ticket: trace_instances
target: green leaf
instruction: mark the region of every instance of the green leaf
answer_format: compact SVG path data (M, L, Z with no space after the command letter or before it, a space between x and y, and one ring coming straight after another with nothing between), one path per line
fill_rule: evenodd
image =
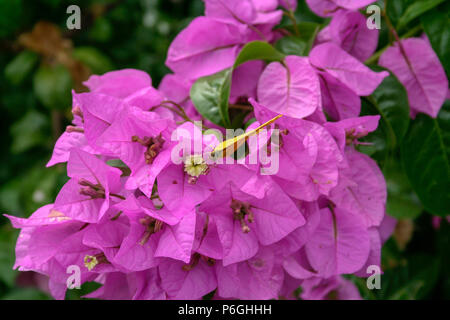
M44 163L36 163L36 165L25 171L23 173L19 178L21 182L20 190L21 194L21 200L22 204L25 208L27 215L31 214L33 212L38 208L53 201L58 190L57 185L59 177L59 173L57 168L45 168Z
M449 16L450 4L448 1L446 4L434 9L423 16L422 15L421 21L427 35L434 50L438 56L446 72L448 79L450 76L450 27Z
M393 74L387 77L383 81L371 96L362 99L362 115L373 115L378 114L381 116L378 129L374 132L368 135L365 141L374 142L371 148L375 148L372 156L381 162L385 161L391 151L397 147L404 137L407 131L410 120L409 117L409 105L406 90ZM385 70L379 67L371 67L377 71Z
M46 294L34 288L15 288L15 289L11 291L6 295L0 298L3 300L50 300L51 298Z
M413 190L402 168L398 159L392 159L384 168L383 173L386 180L388 195L386 206L386 211L389 215L399 219L413 219L420 215L423 210L423 208L419 200Z
M30 51L23 51L14 58L5 68L5 76L12 84L17 85L21 83L31 71L39 60L39 56L35 53Z
M316 23L308 22L304 22L297 24L300 36L293 35L284 37L277 41L275 47L284 54L289 55L307 56L311 49L315 39L320 29L320 25Z
M95 20L94 25L88 29L89 31L89 37L92 41L97 42L104 43L110 41L113 35L113 28L110 21L104 17L101 16L96 19ZM83 28L83 24L81 27Z
M20 182L16 180L5 182L0 188L0 206L4 212L19 214L23 213L24 209L23 208L23 204L20 200Z
M446 0L420 0L413 3L408 7L400 18L397 27L397 29L401 29L407 25L410 22L421 15L437 6L438 5L445 1Z
M376 103L382 117L385 121L389 123L395 136L397 142L401 142L408 129L409 121L409 104L407 94L405 89L403 86L394 75L390 74L390 76L386 77L376 90L371 95ZM378 67L374 68L378 71L386 70L385 69Z
M118 168L128 167L127 166L122 160L118 159L111 159L106 162L109 166L115 167Z
M73 50L73 57L80 61L89 67L94 74L102 74L106 72L111 71L113 67L111 60L100 51L93 47L78 47Z
M382 278L382 298L392 300L415 300L427 298L428 295L438 279L439 271L439 259L431 255L423 254L416 254L408 258L405 266L399 266L393 269L386 271Z
M65 109L71 105L71 96L72 80L69 72L63 65L58 65L53 67L49 66L41 66L35 74L33 81L33 88L36 95L40 102L49 109Z
M301 22L306 21L315 22L320 23L324 21L324 18L322 18L313 13L307 4L305 0L299 0L297 6L297 8L295 12L295 16L296 20Z
M284 59L285 55L278 51L273 46L266 42L260 41L254 41L245 45L241 50L237 57L233 66L233 69L246 62L253 60L264 60L268 62L277 61L281 61Z
M224 70L212 75L204 77L198 79L191 88L190 95L193 103L200 114L212 122L221 126L228 127L232 126L228 112L229 94L230 96L232 71L239 66L246 62L253 60L278 61L282 61L285 56L268 43L261 41L254 41L245 45L237 56L233 67Z
M387 3L386 12L390 19L393 25L397 25L398 21L401 17L405 11L407 6L407 0L396 0L392 1L387 1Z
M431 213L436 215L445 216L450 215L450 166L449 162L450 150L450 100L447 100L440 112L436 120L424 114L419 114L413 122L401 146L401 152L402 162L409 180L412 186L425 208Z
M98 289L102 286L100 283L92 281L88 282L86 282L82 284L80 289L71 289L66 291L66 300L93 300L90 298L84 298L82 297L86 295L93 292Z
M35 146L43 144L47 141L47 139L44 134L44 129L47 124L47 118L42 114L36 111L32 110L27 113L22 119L15 123L11 127L11 135L13 139L11 147L11 151L14 153L20 153L25 151Z
M257 121L256 118L253 117L249 119L244 125L244 131L252 124Z
M222 100L228 91L229 95L229 88L230 80L228 79L231 73L231 69L226 69L218 73L208 76L200 78L195 82L191 88L190 93L191 98L198 112L204 117L214 123L221 126L230 126L230 121L227 110L220 109L226 104ZM228 99L226 99L226 103L228 103Z
M405 194L390 192L388 190L388 199L386 205L386 211L389 215L398 219L414 219L420 215L423 209L421 205L416 203L414 195L409 194Z
M303 56L305 51L307 47L307 43L301 39L297 37L293 36L288 36L282 38L276 42L275 47L280 51L287 55L294 55Z
M12 229L12 227L8 224L2 226L0 229L1 238L0 239L0 282L6 283L5 284L10 287L13 287L17 275L17 271L13 269L15 257L15 244L18 233L17 230Z

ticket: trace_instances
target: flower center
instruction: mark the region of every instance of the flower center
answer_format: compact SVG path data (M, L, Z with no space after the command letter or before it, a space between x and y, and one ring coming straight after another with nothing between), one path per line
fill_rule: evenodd
M82 186L80 189L80 194L87 196L93 199L105 198L105 191L104 187L100 184L95 184L83 178L82 178L77 182Z
M358 139L359 139L367 135L368 133L367 131L356 133L356 129L355 128L349 129L351 130L346 131L346 145L357 144L358 144Z
M182 269L185 271L189 271L191 270L199 263L200 259L204 260L209 266L214 266L215 262L215 259L202 255L198 253L194 253L193 257L192 255L192 260L189 264L183 265Z
M84 264L89 271L90 271L99 264L102 263L106 263L108 262L104 253L98 253L100 254L92 255L86 255L84 258Z
M249 203L233 199L230 206L233 211L233 215L234 219L240 221L242 230L245 234L246 233L250 232L250 229L247 223L253 223L254 221L254 216L252 211L250 210L251 206Z
M162 221L156 219L149 216L148 217L142 218L138 221L147 228L146 229L140 241L139 242L140 245L145 245L148 241L149 240L151 235L160 231L162 228L164 224Z
M209 172L209 168L205 161L201 155L189 155L184 161L184 171L189 175L188 182L188 183L193 184L195 184L197 180L200 175L205 175Z
M163 146L165 141L162 137L160 133L158 136L154 137L148 137L146 136L142 139L137 136L136 135L131 137L132 142L137 142L146 147L147 147L146 151L144 153L145 160L147 164L152 164L154 159L159 153Z

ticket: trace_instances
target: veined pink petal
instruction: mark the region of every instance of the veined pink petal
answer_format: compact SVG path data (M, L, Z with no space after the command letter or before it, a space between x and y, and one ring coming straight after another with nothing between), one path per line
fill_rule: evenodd
M387 197L386 184L384 177L374 160L366 155L354 150L346 153L349 167L343 174L357 185L348 185L344 183L338 185L330 194L330 199L338 206L345 209L362 218L367 227L375 226L379 226L385 215L385 206Z
M361 218L337 207L332 211L327 208L321 210L321 222L310 240L305 247L308 259L313 269L317 271L321 276L326 277L342 274L352 273L360 269L365 263L369 255L370 247L370 239L366 228Z
M333 43L325 43L314 47L310 54L310 60L311 64L320 70L325 71L340 81L354 91L357 95L364 96L370 95L378 86L389 73L384 71L378 73L371 70L349 54Z
M100 76L96 75L92 75L84 84L93 92L101 93L113 96L119 98L123 98L143 88L151 86L152 81L149 75L143 71L132 69L124 69L115 71L108 72Z
M364 61L368 59L376 50L378 42L378 29L368 29L366 23L366 17L358 11L347 11L341 10L334 15L329 25L331 40L337 44L347 52L359 60Z
M155 257L167 257L183 261L189 263L191 256L191 252L194 240L196 218L196 214L194 210L190 214L186 214L180 221L178 224L167 228L162 234L155 252Z
M322 17L327 17L332 16L338 12L342 8L353 10L356 10L376 1L374 0L306 0L306 2L312 11L318 15Z
M331 0L306 0L307 5L308 5L311 10L312 11L319 16L324 17L332 16L335 12L339 9L335 1Z
M252 0L204 0L205 4L205 16L218 20L222 20L226 22L233 22L250 23L254 20L256 15L256 11L254 6Z
M276 263L273 251L268 248L262 248L252 259L225 267L219 264L217 265L216 269L218 285L218 292L219 296L224 298L253 299L272 299L276 298L283 282L284 274L283 270L280 264ZM247 285L241 285L244 281Z
M169 48L166 64L171 70L189 79L195 79L203 76L210 75L229 67L233 64L239 50L239 45L244 43L244 37L240 27L232 24L228 24L206 17L198 17L192 21L190 25L180 33L174 40Z
M283 114L295 118L303 118L313 113L321 104L319 80L314 70L309 63L308 58L295 56L286 56L284 65L278 62L273 62L267 66L260 78L258 85L258 96L259 102L275 113Z
M159 273L161 277L161 286L166 292L170 299L180 300L184 300L188 299L192 300L199 299L216 289L217 283L214 272L214 268L208 265L201 259L189 272L182 269L185 264L182 262L170 259L165 259L159 266Z
M400 41L404 51L403 53L398 43L386 50L382 55L379 60L380 65L391 70L407 90L412 116L419 112L427 114L435 118L446 98L448 87L448 80L441 64L436 54L431 47L428 41L420 38L410 38Z
M321 86L323 109L335 120L340 120L359 116L361 107L361 101L358 95L339 81L325 72L321 72L319 75Z

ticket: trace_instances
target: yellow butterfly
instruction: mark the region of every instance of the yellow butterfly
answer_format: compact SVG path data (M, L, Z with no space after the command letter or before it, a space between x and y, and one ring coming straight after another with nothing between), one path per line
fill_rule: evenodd
M276 121L278 119L282 117L282 115L278 115L272 119L261 125L255 129L243 134L233 138L224 141L217 145L211 153L211 156L214 157L220 155L224 157L228 155L234 154L235 151L247 141L250 136L255 135L262 129Z

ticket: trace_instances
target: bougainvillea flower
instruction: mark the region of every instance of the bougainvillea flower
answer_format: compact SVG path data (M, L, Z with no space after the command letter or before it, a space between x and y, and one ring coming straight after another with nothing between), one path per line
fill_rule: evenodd
M234 298L247 300L252 299L274 299L278 297L278 293L283 283L283 278L284 274L282 266L278 263L273 251L265 247L261 247L257 254L247 261L226 266L219 264L216 266L218 289L217 294L223 298ZM244 286L239 284L243 282L247 284Z
M256 16L256 11L252 0L233 0L229 1L219 0L204 0L205 4L205 16L224 21L229 22L252 23Z
M448 81L444 70L436 54L431 47L428 41L420 38L408 38L410 39L401 40L401 44L397 43L387 49L382 55L379 60L380 65L391 70L406 88L411 109L411 114L414 118L418 111L427 114L435 118L446 98L448 89Z
M100 76L96 75L92 75L87 81L83 82L90 90L92 92L100 93L113 96L119 98L124 98L143 88L151 86L152 81L149 75L144 71L133 69L123 69L120 70L108 72Z
M368 259L370 250L370 237L364 222L361 217L358 216L338 207L331 208L333 209L325 208L321 210L321 219L318 227L305 247L307 258L312 268L322 277L328 277L343 274L353 273L361 269Z
M305 300L339 299L342 300L361 300L358 288L350 281L340 276L334 276L326 279L318 277L307 279L302 282L302 287L304 290L301 294L301 298Z
M157 89L166 97L170 100L180 104L189 99L189 92L192 82L184 78L177 74L166 74L161 81Z
M168 110L164 108L160 108L161 104L165 101L163 94L154 88L150 86L151 87L146 87L128 96L124 100L124 102L131 106L135 106L140 108L146 111L153 111L161 115L161 117L166 118L173 119L174 114Z
M132 291L129 284L128 275L124 273L118 272L112 272L100 275L95 281L103 285L96 290L88 294L83 296L83 298L97 299L112 300L130 300L133 298Z
M55 201L54 209L63 213L67 216L82 221L95 223L98 222L108 209L110 205L111 197L117 200L123 199L123 197L115 192L120 192L121 186L120 178L121 170L109 166L99 159L94 156L79 149L72 149L67 166L67 171L68 175L71 179L63 186Z
M67 218L49 206L45 206L37 211L28 219L12 219L15 226L22 228L16 250L16 266L21 270L33 270L50 276L49 286L52 294L56 299L63 299L67 288L67 267L72 265L79 266L81 273L81 282L92 281L96 278L99 272L109 272L117 269L106 260L105 252L113 255L117 249L108 245L117 246L116 238L120 240L120 234L117 238L115 230L120 230L122 225L105 225L100 227L107 232L98 234L97 232L92 233L89 242L94 245L93 247L83 244L83 240L90 226L85 223ZM93 259L88 265L86 259ZM91 272L92 268L96 268L95 272Z
M127 105L121 99L99 93L83 93L78 95L78 97L83 115L83 130L89 145L95 150L104 154L107 154L107 150L103 149L97 144L97 140L108 127L113 123L116 118Z
M68 132L66 131L59 137L55 144L54 150L51 158L47 164L47 168L58 163L67 162L69 158L71 148L78 148L89 153L94 154L96 153L95 149L88 145L86 138L84 133L78 132Z
M224 254L223 263L226 265L244 260L250 258L252 254L256 254L258 242L264 245L269 245L278 241L291 232L305 223L303 216L293 202L287 196L276 184L272 184L270 189L268 190L265 198L259 199L238 190L238 188L229 183L223 190L216 192L207 200L201 204L199 210L208 214L214 216L219 237L224 249ZM267 200L275 195L278 200L274 203Z
M105 247L101 249L88 246L83 243L83 238L86 230L82 228L71 235L61 240L61 244L52 258L48 263L48 269L47 273L50 277L50 281L62 296L58 298L64 298L64 294L67 288L67 271L69 266L77 266L80 271L81 284L87 281L92 281L97 278L99 274L105 274L111 272L115 272L119 271L114 264L109 261L107 256L112 257L119 250L115 247ZM110 232L114 232L114 228L112 228Z
M169 299L181 300L184 299L200 299L205 295L211 292L217 287L217 283L214 268L209 260L204 259L198 255L194 255L190 264L186 264L180 261L170 259L166 259L160 263L158 268L161 279L161 286L166 293Z
M313 48L309 56L311 64L321 71L325 71L329 74L337 79L354 91L358 96L366 96L372 93L389 73L385 71L379 72L374 72L364 65L358 60L333 43L324 43Z
M291 277L295 279L308 279L317 276L317 271L312 268L308 260L305 249L304 247L287 257L283 261L283 267L287 274Z
M317 202L298 201L297 205L302 213L306 221L304 225L296 229L278 242L272 246L273 248L278 247L277 252L280 255L287 257L297 252L307 243L318 226L320 222L320 210Z
M40 265L47 261L49 256L57 249L53 246L45 246L45 248L38 250L32 256L30 253L30 245L40 245L30 239L39 227L48 226L43 229L50 229L50 225L55 224L60 224L72 218L70 218L65 216L61 213L53 209L53 203L42 207L37 210L27 219L6 215L5 216L11 220L13 227L22 229L19 235L16 247L16 260L14 268L19 268L19 270L32 270L40 267ZM71 234L71 230L79 228L83 225L80 221L76 227L76 223L68 225L66 223L63 228L56 227L60 231L59 235L65 234L65 227L68 226L69 230L68 234ZM53 234L48 234L50 240Z
M384 244L389 238L392 234L397 224L397 219L391 216L386 214L383 219L378 229L380 235L381 243Z
M383 219L385 214L385 206L387 197L386 184L383 174L374 161L370 157L355 150L348 149L346 153L346 158L349 164L348 168L342 170L342 176L345 177L330 194L330 199L338 206L360 217L364 222L367 227L374 226L379 226Z
M378 42L378 29L368 29L366 23L366 17L358 11L339 10L333 17L329 25L325 29L321 31L321 35L318 36L322 42L327 41L334 42L344 50L359 60L364 61L370 57L376 50Z
M335 138L341 151L344 152L347 145L357 144L361 143L357 140L365 136L369 133L374 131L377 129L380 116L376 115L377 116L364 116L356 118L351 118L343 120L336 122L327 122L324 126Z
M283 117L276 122L281 131L281 145L279 149L279 171L274 175L274 179L291 196L297 199L308 201L317 200L320 194L328 195L331 189L336 186L338 179L338 168L343 160L342 155L335 141L329 132L321 126L313 122L293 118ZM250 101L254 107L257 119L263 122L272 117L273 113L264 106L251 99Z
M369 256L364 266L360 270L355 273L356 276L365 277L366 278L372 274L371 272L368 272L368 266L381 266L381 250L382 244L380 234L376 228L369 228L368 230L370 241L370 249Z
M182 107L187 116L192 120L197 121L203 120L201 116L196 109L189 96L191 86L193 82L177 74L168 74L164 76L159 85L158 90L165 96L168 101L174 102ZM174 118L178 120L185 120L177 114L174 114ZM206 125L211 127L208 121L208 125L204 119Z
M161 287L161 280L157 268L152 268L144 271L128 274L128 283L130 288L134 288L130 291L134 292L132 299L135 300L166 300L166 294Z
M189 79L194 79L215 73L229 67L233 64L241 45L245 43L249 32L245 25L239 26L204 17L200 17L193 20L186 29L179 33L170 46L167 57L166 64L171 70Z
M149 199L143 196L137 199L132 194L126 200L118 204L115 208L124 212L129 219L131 227L120 248L113 261L130 271L139 271L158 266L161 257L168 257L188 263L191 257L191 251L194 239L196 215L194 211L188 212L182 217L175 217L168 210L164 208L157 209Z
M257 0L233 0L229 1L219 0L204 0L205 4L205 16L218 20L223 22L249 26L251 30L255 32L255 36L260 40L270 40L273 36L269 33L273 27L281 21L282 15L282 10L277 10L278 0L267 0L263 1Z
M266 67L260 78L258 85L258 101L274 112L296 118L303 118L313 113L321 105L320 90L320 84L316 73L309 63L308 58L295 56L287 56L284 61L284 65L278 62L273 62Z
M361 100L357 94L338 80L325 72L318 72L319 75L321 87L323 109L327 112L332 119L336 120L340 120L359 116L361 108Z
M131 170L131 174L128 183L134 188L138 187L145 194L150 197L154 182L157 175L169 162L170 147L172 143L170 139L171 135L171 127L175 128L175 123L170 119L164 119L154 112L145 111L136 107L129 107L122 110L115 121L107 128L97 140L97 144L108 151L127 165Z
M306 2L312 11L318 15L322 17L326 17L334 15L342 9L356 10L366 6L376 1L374 0L306 0Z
M377 128L380 116L360 116L362 96L371 95L389 73L372 71L362 63L376 49L378 30L367 30L364 15L357 10L374 1L364 0L307 0L312 10L332 19L315 40L309 57L283 56L270 47L276 40L290 34L290 29L277 28L283 13L293 21L297 0L205 0L205 16L194 19L176 38L169 48L166 64L174 73L165 76L156 90L150 76L141 70L125 69L90 77L85 83L91 92L73 94L72 107L73 121L57 141L48 166L66 161L68 181L61 189L54 203L40 208L29 219L7 216L15 228L21 229L17 243L15 269L33 271L48 277L48 290L55 299L65 299L69 272L79 268L81 284L94 281L102 286L84 297L103 299L202 299L206 296L215 299L360 299L357 288L341 275L348 274L366 278L368 266L380 265L381 246L393 231L397 221L386 215L386 182L375 161L358 151L360 139ZM413 112L423 111L435 116L449 90L441 67L426 38L401 40L407 51L397 45L387 50L380 59L407 87L409 98L424 104L423 109L413 108ZM197 78L223 72L228 78L201 79L212 89L199 93L214 106L219 106L221 116L228 111L232 124L225 128L203 119L202 105L190 91ZM232 68L241 49L253 40L264 40L266 49L256 52L248 45L237 68ZM272 54L284 59L272 63ZM229 110L224 110L223 101L228 102ZM219 154L226 149L234 154ZM227 128L244 128L230 132Z
M249 61L240 66L233 71L232 78L232 83L230 95L230 101L238 102L239 98L245 98L256 97L256 92L258 81L260 77L263 70L263 61Z

